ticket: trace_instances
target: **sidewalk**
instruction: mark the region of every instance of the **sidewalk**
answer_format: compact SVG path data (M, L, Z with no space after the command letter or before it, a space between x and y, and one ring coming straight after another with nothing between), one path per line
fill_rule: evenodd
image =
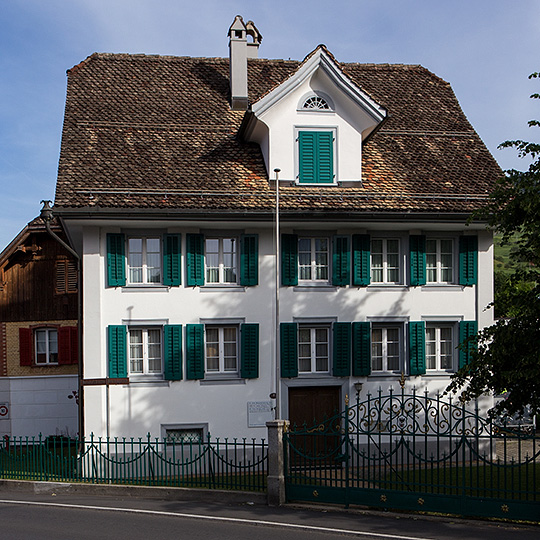
M430 516L366 510L357 507L348 509L321 505L289 504L279 507L268 507L264 494L172 488L133 486L68 484L50 482L40 482L0 480L0 505L13 508L27 508L26 512L38 519L39 512L48 511L60 516L67 523L79 518L88 520L99 519L99 511L107 512L103 517L126 515L120 520L130 520L129 516L146 515L150 518L177 519L180 527L184 520L201 520L200 528L209 523L238 523L238 528L252 525L275 528L272 538L292 538L287 531L300 530L312 536L316 531L342 535L339 531L347 531L348 535L373 538L420 540L535 540L540 537L540 530L538 526L457 518L452 516Z

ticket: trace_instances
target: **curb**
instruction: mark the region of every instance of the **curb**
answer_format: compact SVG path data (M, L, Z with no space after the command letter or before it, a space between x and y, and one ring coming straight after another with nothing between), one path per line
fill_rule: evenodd
M0 488L12 491L39 494L53 493L58 494L86 494L116 497L143 497L164 500L210 502L221 502L226 501L233 504L244 504L251 503L267 505L267 493L221 490L208 490L193 488L149 486L98 484L71 483L39 481L0 480Z

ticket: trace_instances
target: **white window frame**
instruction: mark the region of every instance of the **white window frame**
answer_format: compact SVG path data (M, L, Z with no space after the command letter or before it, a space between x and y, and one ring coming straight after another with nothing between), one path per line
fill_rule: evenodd
M205 285L235 285L239 283L239 237L233 235L229 236L205 235L204 241L205 259ZM218 260L217 266L210 266L208 263L208 254L217 254ZM207 241L218 241L218 252L209 252ZM233 253L233 266L225 266L225 254ZM234 248L233 252L224 252L224 241L230 240ZM218 280L209 280L209 271L212 269L217 269L218 275ZM232 269L234 276L234 280L226 280L226 272Z
M163 326L138 326L128 326L128 372L130 376L147 376L158 377L163 375L164 364L163 345ZM150 360L149 347L151 344L149 340L149 331L157 331L159 336L159 345L160 353L159 357L160 369L150 369ZM140 358L142 365L142 369L135 371L133 368L133 362L140 359L134 357L132 353L132 347L140 345L142 352L142 358ZM141 343L132 343L132 337L136 331L141 331ZM152 359L157 359L157 356Z
M390 374L401 373L404 369L404 357L403 324L397 324L386 323L374 324L372 323L371 334L371 370L372 374ZM388 369L388 346L389 342L388 337L388 330L397 330L398 356L398 367L394 369ZM377 343L381 343L381 358L382 362L381 369L374 369L374 359L380 355L374 355L374 348ZM374 341L374 332L379 330L381 331L381 341Z
M298 327L298 374L324 374L329 375L332 361L331 334L331 326L328 324L300 324ZM320 342L316 342L318 330L325 330L326 334L326 341ZM325 369L317 369L317 360L325 357L327 363ZM317 345L326 344L326 355L319 355L317 351ZM307 355L301 355L301 349L302 345L308 345L310 350L309 358ZM301 369L301 359L309 359L310 369ZM301 341L301 333L306 330L309 331L309 341Z
M48 365L54 365L58 364L58 328L46 327L42 327L33 329L34 343L34 364L43 366ZM46 337L45 342L45 351L38 353L38 333L44 333ZM38 354L45 354L45 361L38 361ZM56 354L56 359L52 361L52 355ZM56 336L55 340L51 340L52 335ZM54 350L54 343L56 343L56 353Z
M426 346L425 356L426 360L426 372L453 372L456 368L456 325L451 323L431 323L426 323L425 347ZM442 355L442 348L443 340L441 340L441 329L450 329L450 340L445 340L444 343L450 343L450 367L442 367L441 363ZM429 343L434 343L434 354L429 354ZM432 330L434 330L434 339L428 339L428 333ZM430 358L433 358L435 364L432 368L430 364Z
M455 283L456 277L456 269L455 242L454 238L442 237L439 238L429 237L426 240L426 284L451 284ZM451 249L450 253L451 257L451 267L443 267L442 260L442 254L441 242L446 241L451 242ZM442 279L443 270L450 268L451 274L451 279L447 280ZM432 251L428 252L427 245L431 241L437 242L435 252ZM436 259L435 266L429 266L429 254L434 254ZM429 279L430 271L435 270L435 279Z
M205 326L205 375L214 376L238 376L240 371L240 328L239 324L207 324ZM225 344L235 343L235 364L234 368L226 368L225 363L226 356L225 353ZM218 368L209 368L209 343L217 343L217 356L213 354L211 358L217 358L218 362ZM235 341L225 341L225 329L235 329ZM217 341L208 341L208 330L217 330ZM230 354L228 358L233 358Z
M127 237L127 255L126 259L127 263L127 283L130 285L158 285L162 284L163 274L162 262L163 256L163 248L161 236L157 235L131 235ZM159 257L159 266L155 267L149 267L148 262L148 240L157 240L159 244L158 259ZM141 261L142 266L133 266L131 263L131 256L133 252L130 249L130 240L141 240L142 244ZM142 281L132 281L132 269L138 269L141 268L142 277ZM150 268L159 268L159 279L156 281L149 279L149 272Z
M298 279L299 283L312 283L329 284L331 280L331 238L324 236L298 236ZM316 249L317 241L325 240L327 247L326 253L327 255L327 264L325 265L317 264L317 251ZM301 257L300 244L302 240L310 240L310 265L301 265ZM326 267L327 271L327 279L314 279L313 276L317 275L317 269ZM309 268L310 278L303 279L301 269L304 268Z
M371 283L378 285L398 285L402 283L402 270L401 239L397 237L375 237L371 239L370 256L370 273ZM388 241L397 241L397 267L389 266L388 253ZM382 251L381 256L383 265L375 267L373 261L373 243L377 241L382 242ZM389 272L397 268L397 280L389 280ZM374 278L374 270L380 270L382 274L382 281L376 280Z

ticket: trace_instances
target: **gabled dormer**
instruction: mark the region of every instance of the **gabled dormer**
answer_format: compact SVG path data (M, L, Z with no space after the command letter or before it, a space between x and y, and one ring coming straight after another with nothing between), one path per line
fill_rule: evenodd
M260 144L268 172L277 168L281 169L280 180L306 186L338 185L361 182L362 144L387 116L386 109L377 103L347 76L324 45L319 45L299 66L293 74L254 103L244 124L243 138Z

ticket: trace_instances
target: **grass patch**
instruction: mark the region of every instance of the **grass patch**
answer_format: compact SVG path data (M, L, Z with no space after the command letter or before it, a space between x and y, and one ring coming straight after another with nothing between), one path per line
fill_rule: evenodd
M540 496L540 464L515 465L500 466L488 465L473 465L439 468L437 467L422 469L394 471L378 481L379 486L384 489L407 491L415 491L451 495L465 495L473 497L484 497L505 498L523 500L537 500Z
M49 450L45 444L40 444L24 447L16 447L0 450L0 478L14 480L47 481L89 483L110 483L122 485L143 485L232 490L251 491L265 491L267 484L266 473L253 473L239 474L232 472L221 472L214 474L190 474L183 476L168 475L160 472L154 475L149 475L147 470L135 476L131 474L122 474L122 468L112 463L109 472L103 471L99 474L90 470L84 476L80 472L80 461L77 457L77 451L76 446L54 444Z

